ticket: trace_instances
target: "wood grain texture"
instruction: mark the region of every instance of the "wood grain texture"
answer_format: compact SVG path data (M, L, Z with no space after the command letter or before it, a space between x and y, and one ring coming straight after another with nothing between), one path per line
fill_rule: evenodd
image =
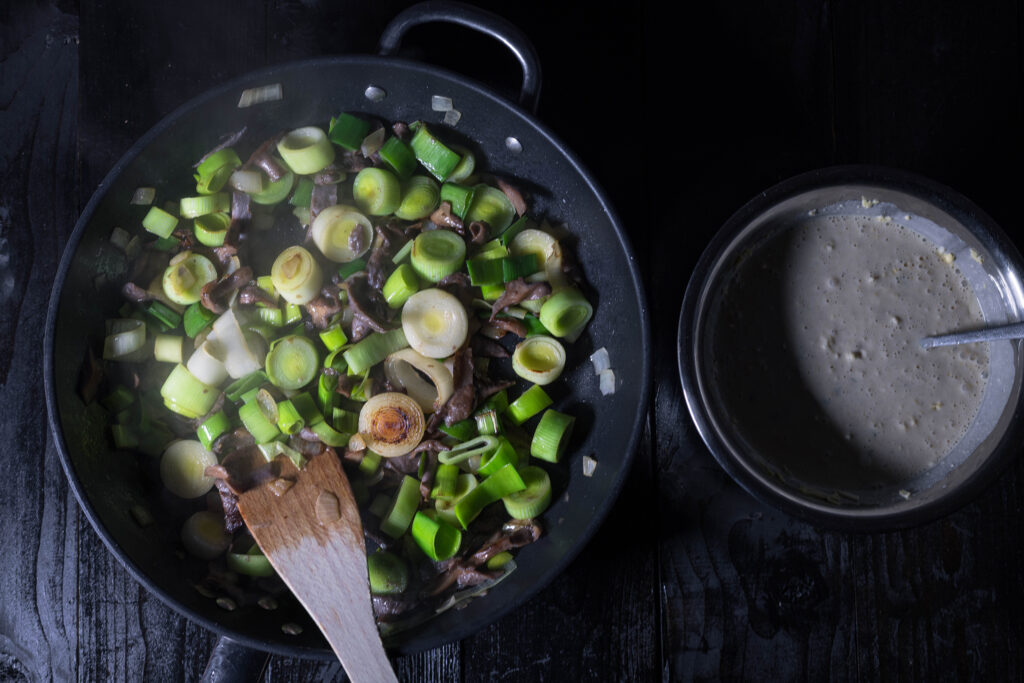
M688 4L684 21L675 21L656 3L641 3L619 12L583 11L573 3L478 3L513 19L537 44L545 74L539 116L592 170L622 215L638 253L650 298L655 348L655 384L647 431L620 499L596 537L566 571L530 602L465 642L395 659L395 670L402 681L579 680L1024 680L1019 644L1024 637L1022 502L1024 465L1014 465L980 499L939 522L897 533L862 535L819 530L764 506L731 482L704 447L686 415L675 362L675 329L686 278L707 240L735 209L764 188L795 173L835 163L880 162L918 171L955 187L982 206L1023 246L1018 204L1024 113L1022 93L1024 11L1019 0L983 3L804 0L789 4L754 0L742 3ZM45 421L40 356L44 310L59 257L81 207L121 154L162 116L216 83L264 65L325 54L372 52L381 29L404 3L309 0L137 3L104 0L16 2L0 5L0 467L7 479L0 525L0 681L198 681L216 637L180 616L134 582L99 540L69 494ZM481 40L468 61L441 46L411 40L407 51L516 91L517 65ZM342 681L340 665L273 656L264 681Z

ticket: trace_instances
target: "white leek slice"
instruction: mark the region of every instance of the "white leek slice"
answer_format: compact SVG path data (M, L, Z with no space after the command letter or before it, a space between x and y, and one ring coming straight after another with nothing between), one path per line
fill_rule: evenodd
M200 510L187 519L182 528L181 539L186 551L201 559L212 560L226 552L231 543L232 537L226 530L222 516L207 510Z
M531 253L536 255L540 271L525 278L529 282L547 281L554 287L562 286L567 283L567 278L563 271L563 259L561 246L557 239L545 231L533 227L522 231L515 236L509 246L510 253L515 256Z
M264 187L262 171L254 170L244 170L240 169L233 172L229 178L228 183L233 189L250 194L257 194L263 191Z
M158 334L154 341L154 359L161 362L171 362L177 364L182 362L182 354L183 340L181 336L165 334Z
M217 270L211 261L202 255L184 251L172 258L163 275L162 282L163 291L167 297L176 303L185 306L198 302L204 285L217 279Z
M528 338L519 343L513 352L512 361L513 368L517 375L538 385L546 385L551 383L560 375L564 368L566 360L566 353L562 344L552 337L541 335L536 335Z
M276 290L287 302L300 305L307 303L319 296L323 278L323 273L318 263L308 251L301 246L295 245L283 250L273 264L271 271L271 279Z
M424 412L428 414L437 410L446 403L454 391L454 384L451 371L441 362L424 356L410 347L390 354L385 361L384 372L389 381L397 387L405 390L407 394L415 400ZM430 380L424 379L423 374Z
M224 364L229 376L234 379L238 379L263 368L263 359L258 357L251 349L233 310L229 309L213 322L213 329L222 354L220 358Z
M186 364L187 369L198 379L209 386L219 386L229 378L228 372L222 359L224 355L219 343L214 339L207 338L193 353Z
M363 438L368 449L384 457L394 457L403 455L414 449L422 440L425 429L425 420L422 410L416 401L406 394L395 392L384 392L373 396L364 404L359 415L359 433Z
M171 443L163 453L160 464L160 475L165 487L172 493L180 498L193 499L202 496L214 487L214 479L205 475L206 467L217 465L217 457L197 440L183 439Z
M140 360L144 357L146 349L146 328L144 323L136 319L129 318L125 319L111 319L106 322L106 335L104 342L103 359L108 360L118 360L129 361Z
M322 210L312 222L312 237L317 246L326 258L337 263L348 263L365 254L373 243L374 235L372 223L365 215L346 206L336 205Z
M468 335L468 315L462 304L454 295L437 288L429 288L413 294L406 302L401 315L403 331L410 346L422 355L431 358L445 358L451 355L465 343Z

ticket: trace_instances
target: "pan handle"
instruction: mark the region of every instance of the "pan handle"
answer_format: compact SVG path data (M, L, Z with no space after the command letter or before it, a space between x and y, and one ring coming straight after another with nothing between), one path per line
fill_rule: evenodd
M446 0L434 0L414 5L402 11L386 27L380 39L378 51L381 56L395 56L406 32L417 25L435 22L453 23L470 28L492 37L504 44L515 56L522 67L523 80L518 103L531 113L537 113L541 83L541 73L539 59L535 49L527 37L520 29L504 18L475 6Z
M263 673L266 667L269 657L268 653L252 649L227 636L220 636L209 658L201 679L202 683L255 683L263 679Z

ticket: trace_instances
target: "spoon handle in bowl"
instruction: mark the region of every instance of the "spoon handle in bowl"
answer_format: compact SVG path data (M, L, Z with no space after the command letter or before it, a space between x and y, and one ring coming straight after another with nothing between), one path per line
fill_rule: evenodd
M945 346L968 343L1004 340L1024 337L1024 323L1016 323L1007 325L982 329L923 338L920 345L926 349L941 346Z

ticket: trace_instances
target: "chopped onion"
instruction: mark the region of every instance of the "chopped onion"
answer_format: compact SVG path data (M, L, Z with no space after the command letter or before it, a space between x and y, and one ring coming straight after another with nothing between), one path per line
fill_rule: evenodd
M382 146L385 138L385 128L381 127L368 134L361 143L360 150L364 157L369 157L376 153Z
M583 476L592 477L597 466L597 461L593 458L589 456L583 456L582 461L582 470Z
M265 102L280 100L283 98L283 91L280 82L275 84L247 89L242 92L238 104L238 108L243 108L258 104Z
M125 230L119 227L114 227L110 236L110 243L117 247L123 251L127 252L128 246L132 236Z
M461 118L462 115L461 112L455 109L450 110L445 112L443 119L443 121L446 125L455 126Z
M263 191L263 176L260 171L252 170L242 170L241 169L233 172L229 178L228 183L231 187L241 192L252 194L258 193Z
M434 359L425 357L411 348L406 348L389 355L385 362L384 370L388 380L402 389L419 404L425 413L431 413L445 404L454 392L454 385L451 371L442 363ZM421 377L420 373L426 376L430 381Z
M135 205L151 205L155 197L156 191L154 187L138 187L135 191L130 201L130 204Z
M614 372L612 369L604 369L599 374L599 385L602 395L607 395L615 393L615 381L616 383Z
M610 369L610 357L606 347L601 347L590 356L590 360L593 364L595 373L599 375L602 371Z
M371 85L367 87L364 93L365 98L373 102L379 102L386 98L387 94L385 90L379 87Z
M445 96L433 95L431 99L431 107L433 111L444 112L452 110L453 106L453 102L451 98Z

